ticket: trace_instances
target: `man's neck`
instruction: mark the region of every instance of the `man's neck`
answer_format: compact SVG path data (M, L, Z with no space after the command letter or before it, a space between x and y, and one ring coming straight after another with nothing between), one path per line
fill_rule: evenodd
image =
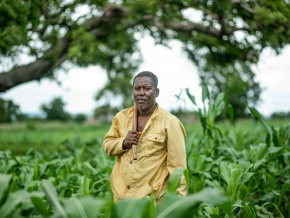
M157 105L156 106L156 102L153 106L152 104L152 107L148 108L148 110L146 110L142 111L138 110L139 114L138 115L142 117L146 117L151 116L155 109Z

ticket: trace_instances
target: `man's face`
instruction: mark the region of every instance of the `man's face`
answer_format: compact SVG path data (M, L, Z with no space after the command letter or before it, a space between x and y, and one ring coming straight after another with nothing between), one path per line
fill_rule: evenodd
M157 88L156 90L155 88L150 77L137 77L134 82L133 86L133 90L134 100L136 104L139 111L145 111L153 107L155 107L156 97L158 97L159 93L159 89Z

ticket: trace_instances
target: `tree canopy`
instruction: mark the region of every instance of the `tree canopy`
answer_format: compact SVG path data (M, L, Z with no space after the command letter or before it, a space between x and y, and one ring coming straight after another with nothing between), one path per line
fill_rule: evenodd
M50 103L46 105L46 104L41 105L41 110L45 113L47 121L48 120L54 120L67 121L72 118L71 117L69 113L65 111L64 106L66 105L60 97L55 97Z
M112 82L123 81L123 87L129 86L133 75L142 60L142 56L138 47L138 39L137 34L150 34L157 44L168 45L169 40L177 40L182 43L184 51L188 54L188 58L199 67L199 71L202 82L209 84L214 92L224 91L234 95L241 95L232 89L243 85L243 95L255 102L259 97L261 90L255 79L255 74L252 69L252 65L257 63L263 50L268 47L279 53L290 42L290 7L289 0L278 0L274 1L264 0L223 0L217 1L207 0L75 0L28 0L3 0L0 4L0 58L2 69L0 76L0 93L23 83L48 77L53 78L59 69L75 65L85 67L96 64L106 70L109 80L106 86L113 94L118 94L120 88L112 87ZM22 62L24 53L30 62Z

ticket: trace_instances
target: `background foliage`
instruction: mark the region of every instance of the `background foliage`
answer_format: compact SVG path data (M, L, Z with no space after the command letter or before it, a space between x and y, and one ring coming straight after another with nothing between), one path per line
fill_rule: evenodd
M168 47L170 41L176 40L182 43L183 49L189 58L199 69L199 75L203 84L209 84L213 99L220 91L224 92L236 113L236 117L245 116L247 106L246 102L254 106L260 98L261 88L255 77L253 66L258 63L260 56L264 49L269 48L278 53L289 44L290 34L290 22L289 17L290 5L288 0L269 1L265 0L254 1L238 0L207 1L201 0L194 1L186 0L179 1L171 0L167 1L161 0L82 0L66 1L58 0L44 1L40 0L22 1L18 0L14 1L3 0L0 4L0 53L2 69L0 75L0 93L23 83L44 78L54 78L58 70L76 66L86 67L90 65L97 65L105 69L109 80L96 96L96 100L102 100L103 106L108 105L107 99L113 96L121 99L119 107L125 107L132 104L130 91L132 75L137 71L142 59L142 55L138 47L138 42L141 37L149 35L158 43ZM25 54L29 59L31 63L23 63L21 58Z

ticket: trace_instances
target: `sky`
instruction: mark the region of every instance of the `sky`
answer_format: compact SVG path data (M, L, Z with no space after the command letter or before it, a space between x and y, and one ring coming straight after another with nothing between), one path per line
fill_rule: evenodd
M63 83L59 85L54 81L44 79L39 82L30 82L13 88L0 96L5 99L10 99L20 106L20 110L25 113L41 114L40 105L47 104L55 97L61 97L66 104L64 109L73 114L82 113L91 114L98 105L94 98L98 90L102 88L107 80L105 71L96 66L86 68L73 67L67 72L60 72L56 77ZM188 109L196 109L185 95L185 88L189 88L190 92L196 97L197 102L201 107L201 89L199 86L200 81L198 75L196 67L188 60L186 54L182 52L180 43L176 41L171 43L171 49L165 47L160 45L154 45L153 39L146 37L140 41L140 46L144 61L140 66L137 73L146 70L150 71L156 74L159 80L160 96L156 99L160 106L168 110L174 109L180 107ZM290 111L290 48L288 45L278 57L269 50L265 50L255 70L257 72L256 77L263 89L260 102L256 107L264 116L268 116L274 112L286 112ZM179 94L181 90L184 101L179 100L174 96Z

